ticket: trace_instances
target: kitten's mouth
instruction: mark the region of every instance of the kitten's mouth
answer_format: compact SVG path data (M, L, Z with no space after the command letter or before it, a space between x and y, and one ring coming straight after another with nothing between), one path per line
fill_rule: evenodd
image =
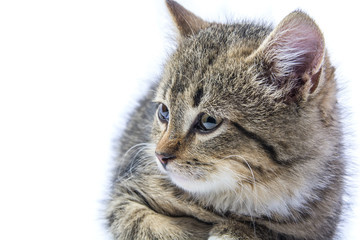
M212 179L200 178L198 178L194 175L189 175L185 172L183 173L170 163L165 165L165 166L158 160L157 162L158 168L163 174L167 175L173 184L174 184L181 189L191 193L206 193L215 191L217 190L213 187L216 186L220 183L215 183Z
M170 163L168 162L173 158L166 156L168 157L164 157L164 155L158 154L156 152L157 162L158 168L164 173L168 175L172 181L174 183L178 186L185 189L189 188L185 186L195 184L196 181L192 180L191 177L184 176L183 174L179 173L172 168Z
M200 194L204 193L217 192L221 190L226 189L230 187L235 188L237 183L236 178L231 174L227 172L214 172L210 174L202 169L194 168L190 172L189 168L184 168L183 164L177 164L174 161L176 157L172 155L155 153L157 159L156 160L158 167L158 169L169 177L172 183L173 183L180 188L191 193L195 193Z
M170 174L169 173L167 166L167 163L166 163L162 161L157 157L156 160L155 160L159 170L162 172L166 174Z
M170 154L160 153L155 152L156 158L157 156L158 161L166 171L166 167L169 161L174 159L177 157L175 156Z

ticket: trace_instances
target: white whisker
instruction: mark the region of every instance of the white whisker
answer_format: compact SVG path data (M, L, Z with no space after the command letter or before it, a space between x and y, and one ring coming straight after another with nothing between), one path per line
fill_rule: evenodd
M128 168L126 176L120 176L121 167L119 165L116 176L118 176L117 182L118 181L130 180L133 176L133 172L137 166L133 164L141 162L140 163L143 167L145 163L147 165L148 165L152 163L150 156L147 151L154 150L154 145L150 143L140 143L133 146L126 151L122 157L121 155L122 162L128 162L129 165Z

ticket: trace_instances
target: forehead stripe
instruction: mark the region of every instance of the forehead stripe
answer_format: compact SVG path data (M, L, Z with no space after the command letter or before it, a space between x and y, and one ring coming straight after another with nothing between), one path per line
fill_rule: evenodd
M203 95L203 88L199 88L196 92L193 98L193 105L194 107L198 107L201 101L201 99Z

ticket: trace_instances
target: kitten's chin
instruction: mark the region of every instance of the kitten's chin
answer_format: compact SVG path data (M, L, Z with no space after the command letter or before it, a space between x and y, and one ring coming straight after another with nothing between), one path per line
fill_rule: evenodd
M175 185L184 190L191 193L196 194L214 194L224 192L228 190L231 188L235 189L236 187L236 181L235 181L230 177L226 177L221 180L218 179L220 178L211 178L203 180L194 179L189 176L184 176L180 174L168 172L168 174L171 180Z
M157 161L158 169L164 174L168 176L175 185L184 190L190 192L198 192L199 189L196 189L195 184L197 183L187 177L183 176L179 174L173 173L167 170Z
M198 193L200 191L199 186L196 181L193 181L193 180L186 177L182 176L178 174L169 174L168 172L168 175L173 183L178 187L188 192L194 193ZM203 185L205 185L204 182Z
M160 161L156 161L159 169L162 173L167 175L176 186L188 192L195 194L201 194L201 195L222 193L228 191L228 190L233 191L238 187L238 183L236 179L237 179L233 172L226 172L220 171L216 173L211 173L207 178L197 179L193 176L188 176L179 173L168 166L166 170L159 162Z

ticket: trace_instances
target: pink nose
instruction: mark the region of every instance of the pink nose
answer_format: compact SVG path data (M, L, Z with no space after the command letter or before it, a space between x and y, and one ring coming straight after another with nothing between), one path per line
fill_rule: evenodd
M177 157L175 156L170 154L164 153L159 153L155 152L155 154L158 159L164 168L166 168L166 166L169 160L175 159Z

